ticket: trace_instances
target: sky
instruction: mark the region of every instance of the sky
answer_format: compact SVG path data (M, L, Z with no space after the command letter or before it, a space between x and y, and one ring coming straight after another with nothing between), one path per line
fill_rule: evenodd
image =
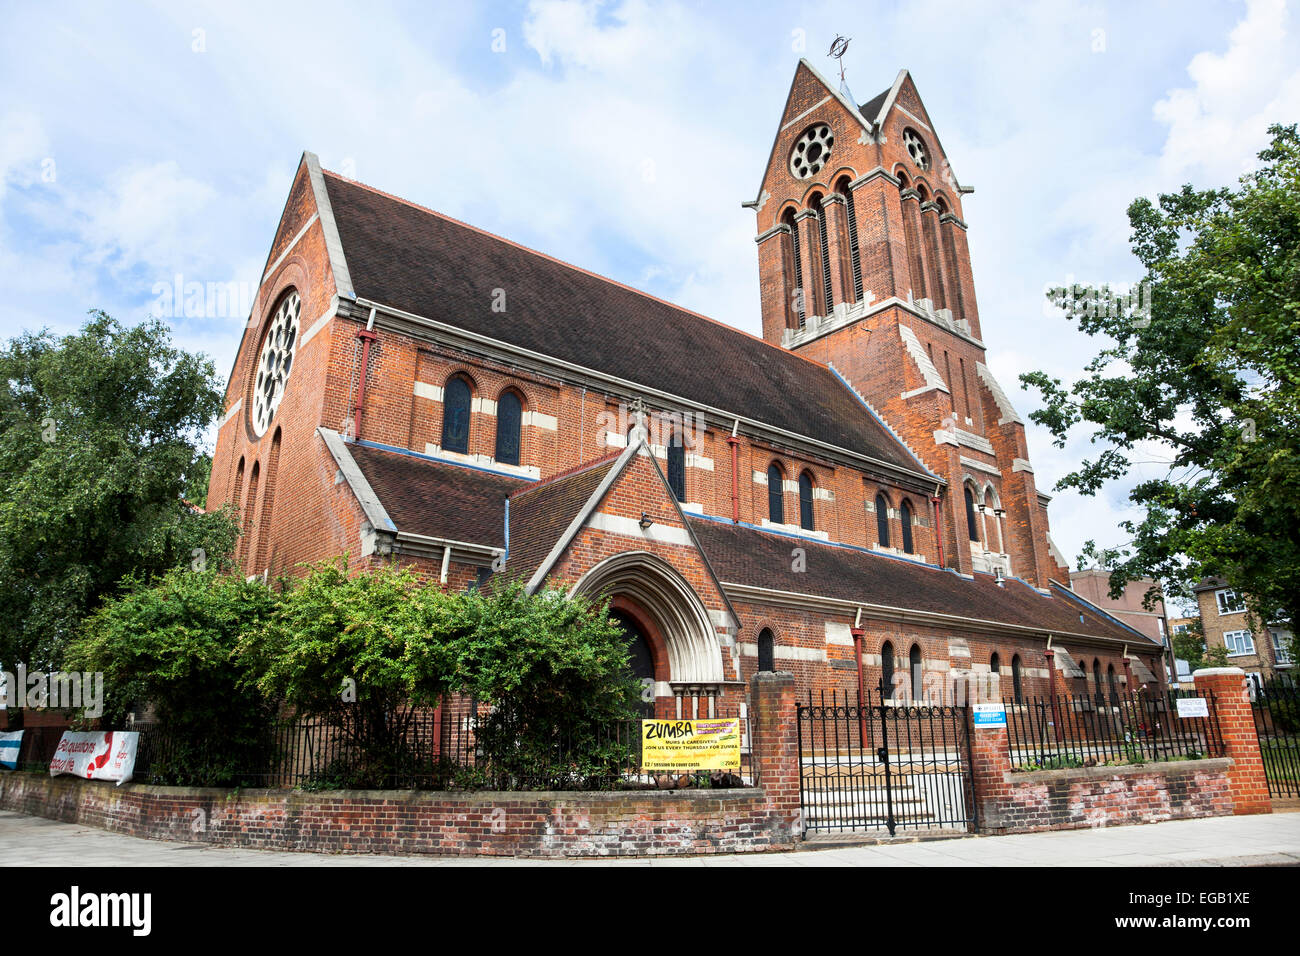
M544 0L522 3L222 3L32 4L0 0L0 273L9 302L0 315L0 340L28 330L74 331L96 307L130 324L155 314L169 323L179 346L207 353L226 376L300 155L311 149L326 167L757 334L760 322L754 213L740 204L754 198L797 61L804 55L827 77L835 71L825 54L836 33L852 38L845 62L847 82L860 103L889 86L900 68L910 69L959 181L976 189L964 201L979 310L990 367L1023 415L1037 406L1016 377L1039 368L1070 383L1098 347L1044 302L1045 288L1072 282L1128 283L1140 278L1124 210L1133 199L1180 188L1231 185L1252 166L1270 123L1300 120L1300 11L1283 0L1086 3L866 2L783 4ZM1086 540L1122 545L1128 487L1163 471L1159 449L1142 449L1132 478L1091 499L1062 491L1049 509L1054 538L1071 563ZM1043 492L1096 449L1082 429L1060 450L1044 429L1029 423L1029 450ZM238 293L197 309L175 309L173 289L193 282Z

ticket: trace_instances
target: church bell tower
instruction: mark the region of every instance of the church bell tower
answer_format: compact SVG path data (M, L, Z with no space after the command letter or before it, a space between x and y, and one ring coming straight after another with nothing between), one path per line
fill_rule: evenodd
M1024 423L988 367L975 295L962 202L971 189L960 184L909 72L901 70L890 87L861 105L803 60L799 61L756 199L745 204L756 213L763 334L767 341L833 367L943 482L935 488L947 564L959 571L1016 575L1043 589L1052 578L1068 583L1068 569L1048 539L1047 496L1038 494L1026 446Z

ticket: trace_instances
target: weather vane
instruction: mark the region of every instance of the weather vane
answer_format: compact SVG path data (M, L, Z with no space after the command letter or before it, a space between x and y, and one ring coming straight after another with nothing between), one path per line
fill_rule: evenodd
M828 53L828 57L835 58L839 63L841 83L843 86L845 82L845 75L843 61L843 57L847 49L850 39L837 34L832 44Z

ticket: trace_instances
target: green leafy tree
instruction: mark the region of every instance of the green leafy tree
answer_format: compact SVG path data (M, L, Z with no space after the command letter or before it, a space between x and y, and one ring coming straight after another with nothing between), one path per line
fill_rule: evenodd
M154 780L181 785L226 785L238 782L241 769L258 768L268 756L268 729L275 705L249 685L250 659L238 651L240 640L267 622L276 606L276 594L259 582L246 582L241 575L173 569L149 584L137 578L128 579L124 593L109 599L87 619L66 650L66 665L77 670L104 673L105 686L105 719L109 726L124 726L127 712L149 717L161 732L151 768Z
M1197 617L1184 631L1174 634L1171 640L1172 647L1175 658L1183 660L1187 662L1192 673L1204 666L1206 648L1201 620Z
M199 450L202 433L221 410L222 396L212 362L172 347L166 327L153 320L128 329L100 311L78 333L60 338L46 332L23 334L0 346L0 582L0 662L57 667L65 644L102 598L120 593L122 579L133 574L146 578L175 566L219 566L231 552L238 532L229 512L197 513L181 500L187 488L205 487L207 462Z
M241 649L254 663L256 687L266 696L282 700L299 716L324 718L341 731L351 745L346 766L334 768L351 786L376 785L404 770L410 728L419 708L436 706L448 688L451 654L449 645L465 628L461 598L423 585L411 570L386 566L350 575L346 559L315 565L302 579L289 583L271 620L244 641Z
M468 626L456 641L452 686L494 707L477 725L477 738L495 773L528 786L563 786L581 779L608 778L627 765L639 741L638 734L615 734L615 729L630 730L640 689L629 667L627 639L621 628L608 617L607 607L551 588L530 597L517 582L493 589L491 593L472 592L465 596Z
M1132 542L1118 549L1100 549L1090 542L1084 553L1111 570L1111 594L1118 597L1127 581L1146 576L1165 581L1168 597L1190 596L1188 582L1218 574L1244 595L1257 619L1300 623L1300 138L1295 126L1270 126L1271 145L1260 153L1261 167L1241 178L1238 189L1195 190L1189 185L1154 202L1138 198L1129 208L1133 250L1147 272L1141 296L1114 296L1109 289L1053 289L1048 294L1084 332L1108 341L1070 389L1040 371L1020 376L1022 383L1039 390L1046 404L1030 418L1051 430L1060 448L1072 427L1086 422L1102 451L1056 484L1090 496L1129 473L1133 456L1146 457L1153 446L1168 458L1168 474L1137 483L1128 497L1145 512L1142 520L1122 523Z

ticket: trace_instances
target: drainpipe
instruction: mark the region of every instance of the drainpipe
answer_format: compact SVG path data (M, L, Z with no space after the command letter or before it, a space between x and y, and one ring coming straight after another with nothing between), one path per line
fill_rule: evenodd
M942 515L940 509L940 499L939 494L940 486L936 484L936 491L931 497L935 519L936 541L938 556L938 567L944 568L944 560L942 538Z
M1054 727L1054 736L1057 741L1062 740L1063 729L1060 722L1060 716L1059 703L1056 692L1055 665L1055 653L1052 648L1052 636L1049 634L1046 652L1046 659L1048 672L1049 690Z
M738 499L738 447L739 443L738 434L739 419L737 418L733 426L733 430L727 441L731 448L732 482L731 498L732 502L732 522L737 524L739 520Z
M376 309L372 306L366 328L357 332L357 338L362 340L362 354L356 405L354 412L354 436L357 441L361 439L361 425L364 403L369 354L371 343L377 339L377 335L373 331Z
M864 632L860 625L862 610L859 606L851 633L854 647L857 683L859 720L860 746L865 754L867 745L865 713L866 703L864 696L862 664L862 644L864 636Z

